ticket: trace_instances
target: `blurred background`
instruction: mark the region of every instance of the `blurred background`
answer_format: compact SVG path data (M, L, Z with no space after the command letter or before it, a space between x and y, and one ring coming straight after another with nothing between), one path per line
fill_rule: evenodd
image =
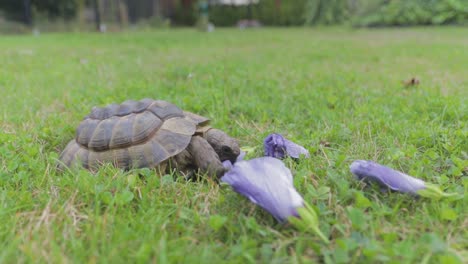
M116 31L131 28L166 27L189 27L196 26L204 30L212 30L216 27L231 27L294 26L337 25L343 24L358 27L404 26L427 25L468 25L468 0L0 0L0 33L19 33L47 31L82 31L95 30L103 32L108 31Z

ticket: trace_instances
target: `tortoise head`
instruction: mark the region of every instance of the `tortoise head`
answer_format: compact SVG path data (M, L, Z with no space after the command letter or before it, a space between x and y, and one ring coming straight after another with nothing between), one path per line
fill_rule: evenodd
M224 132L218 129L212 128L205 132L204 137L217 153L221 161L230 160L233 164L240 153L240 149L239 144L237 140L231 137Z

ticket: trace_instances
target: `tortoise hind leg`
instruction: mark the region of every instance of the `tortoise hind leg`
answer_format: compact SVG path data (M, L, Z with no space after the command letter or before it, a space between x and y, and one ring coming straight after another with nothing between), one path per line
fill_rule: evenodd
M218 155L209 143L203 138L199 136L193 136L187 148L192 157L192 164L202 172L212 176L216 175L217 178L221 177L226 171L221 162Z

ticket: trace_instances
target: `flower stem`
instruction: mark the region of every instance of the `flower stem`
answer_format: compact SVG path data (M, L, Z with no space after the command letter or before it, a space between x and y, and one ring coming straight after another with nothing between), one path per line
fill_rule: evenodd
M442 191L439 186L438 186L434 184L426 183L426 188L417 191L417 194L423 197L429 198L436 199L446 198L450 200L457 200L463 198L463 195L461 195L457 193L447 193Z
M329 244L329 239L323 234L319 228L319 224L318 217L315 211L306 203L304 203L304 207L296 208L300 218L293 217L293 216L288 219L291 224L301 231L306 232L310 230L321 238L324 243Z

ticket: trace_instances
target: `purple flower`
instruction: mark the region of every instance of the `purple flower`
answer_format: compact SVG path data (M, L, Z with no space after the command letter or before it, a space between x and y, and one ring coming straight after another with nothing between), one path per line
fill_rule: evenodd
M373 181L383 187L386 187L392 190L404 193L408 193L434 199L448 198L452 200L457 200L463 198L463 195L456 193L447 193L442 191L439 186L431 183L427 183L422 180L413 177L401 172L379 164L372 161L356 160L351 164L350 169L353 174L360 180L369 181Z
M383 187L387 187L392 190L400 192L405 193L417 194L418 191L426 188L425 182L419 179L412 177L408 175L385 166L379 164L372 161L358 160L352 163L350 167L351 172L360 180L366 180L375 182Z
M293 158L299 158L301 154L309 158L309 152L303 147L291 141L286 139L280 134L273 133L267 136L264 141L265 156L275 157L281 159L285 157L285 156L289 156Z
M287 220L289 216L298 216L297 208L303 207L303 199L293 186L293 179L290 170L285 166L283 162L277 159L269 157L262 157L246 161L244 160L236 162L232 167L221 179L221 181L228 183L235 191L246 197L252 202L262 207L274 216L278 221L283 222Z
M329 243L328 238L320 231L318 216L314 210L307 204L293 186L293 178L290 170L284 164L281 160L270 157L265 157L248 160L243 160L245 153L243 153L234 164L228 163L222 163L229 170L220 180L227 183L237 192L246 197L252 202L262 207L275 217L280 222L288 221L294 226L300 230L305 232L312 231L321 238L323 242Z

